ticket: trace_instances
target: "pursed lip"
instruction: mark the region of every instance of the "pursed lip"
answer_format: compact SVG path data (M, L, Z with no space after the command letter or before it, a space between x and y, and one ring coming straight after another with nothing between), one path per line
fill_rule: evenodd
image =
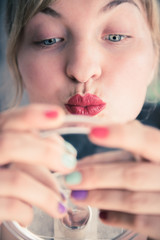
M76 95L70 98L67 104L65 104L66 109L72 114L87 115L92 116L96 115L104 109L106 105L106 103L101 100L98 96L91 94L90 95L89 93L84 96L79 95L81 94L76 94Z

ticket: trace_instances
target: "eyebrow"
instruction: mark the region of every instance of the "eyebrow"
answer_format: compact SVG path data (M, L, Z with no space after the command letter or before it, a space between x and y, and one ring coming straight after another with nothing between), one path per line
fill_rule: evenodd
M129 3L135 6L139 9L138 5L132 0L114 0L110 2L103 7L101 11L104 12L105 12L120 5L121 4L125 3Z
M102 8L100 12L105 12L120 5L120 4L127 3L133 4L135 6L139 9L138 5L132 0L114 0L108 3ZM63 18L61 14L57 12L53 9L49 7L47 7L41 11L43 13L47 15L49 15L55 18Z
M49 7L47 7L41 11L43 13L51 16L55 18L62 18L62 15L61 14L57 12L53 9Z

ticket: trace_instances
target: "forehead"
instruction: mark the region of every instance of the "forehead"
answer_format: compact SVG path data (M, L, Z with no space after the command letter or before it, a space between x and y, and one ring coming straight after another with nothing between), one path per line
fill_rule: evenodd
M67 5L71 7L72 4L72 7L76 6L80 6L85 4L85 5L87 9L87 6L91 8L94 8L98 10L98 7L102 7L103 10L106 10L111 9L123 4L128 4L132 6L136 7L140 10L142 10L142 4L141 0L66 0L54 0L56 1L51 1L53 2L49 5L57 8L64 8L64 6L67 7Z
M140 0L66 0L57 0L52 2L49 6L45 8L42 12L55 18L61 18L66 20L69 16L69 18L74 18L74 15L78 21L84 17L90 16L94 16L95 18L95 14L98 17L104 13L113 12L122 7L122 13L126 13L130 10L131 11L135 11L135 10L140 13L146 18L146 15L143 8Z

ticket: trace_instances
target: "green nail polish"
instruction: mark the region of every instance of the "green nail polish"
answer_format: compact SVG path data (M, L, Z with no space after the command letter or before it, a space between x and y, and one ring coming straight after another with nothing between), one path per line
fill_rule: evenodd
M65 180L67 184L72 185L81 183L82 179L82 176L80 172L74 172L70 174L65 176Z
M77 156L77 151L73 146L73 145L66 141L64 141L64 144L67 152L76 156Z
M67 153L63 154L62 161L65 167L70 168L68 169L72 168L71 169L75 167L77 162L77 159L75 158L76 157L70 154L65 154Z

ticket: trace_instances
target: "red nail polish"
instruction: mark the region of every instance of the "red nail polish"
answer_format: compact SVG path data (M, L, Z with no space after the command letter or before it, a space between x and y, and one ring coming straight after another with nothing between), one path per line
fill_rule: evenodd
M105 127L94 127L96 128L92 128L90 135L94 137L103 139L104 138L108 137L109 133L109 129Z
M58 113L55 109L55 111L49 111L45 112L45 117L52 119L53 119L58 117Z
M108 212L106 211L102 211L99 213L99 217L104 220L107 220L108 218Z

